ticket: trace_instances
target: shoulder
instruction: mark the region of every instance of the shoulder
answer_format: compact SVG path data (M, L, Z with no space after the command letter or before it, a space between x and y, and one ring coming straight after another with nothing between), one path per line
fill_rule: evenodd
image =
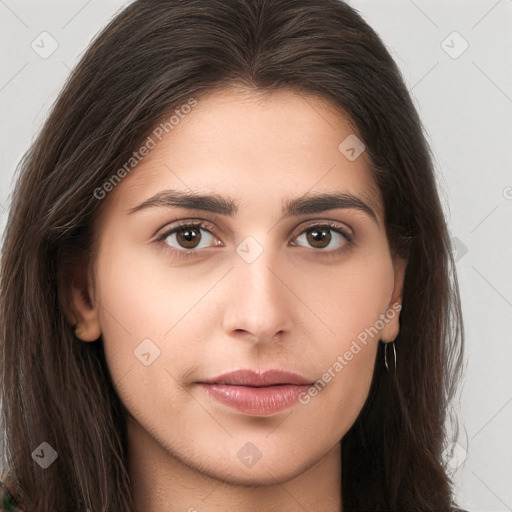
M0 480L0 512L23 512L23 509L18 507L11 493L10 493L5 481Z

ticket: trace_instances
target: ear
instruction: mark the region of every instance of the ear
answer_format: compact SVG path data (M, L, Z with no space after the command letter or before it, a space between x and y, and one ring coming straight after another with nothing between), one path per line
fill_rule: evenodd
M75 336L81 340L87 342L97 341L101 335L101 328L99 320L99 305L94 297L94 290L92 278L84 266L79 268L75 268L72 275L69 292L70 308L67 314L69 322L76 327Z
M384 325L379 338L384 342L390 342L395 340L399 332L399 316L402 306L403 287L405 272L407 264L407 260L404 259L394 255L393 261L394 273L394 289L385 314Z

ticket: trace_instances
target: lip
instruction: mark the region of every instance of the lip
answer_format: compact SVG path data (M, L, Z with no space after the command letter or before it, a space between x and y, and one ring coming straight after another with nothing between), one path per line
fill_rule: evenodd
M255 415L268 415L276 413L289 407L296 403L301 392L306 391L314 382L296 373L282 370L271 369L266 371L254 370L238 370L220 375L208 381L198 383L207 394L219 402L246 414Z

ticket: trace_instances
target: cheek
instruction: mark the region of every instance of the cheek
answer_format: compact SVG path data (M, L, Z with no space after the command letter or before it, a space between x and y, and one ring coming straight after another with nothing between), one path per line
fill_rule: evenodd
M198 315L209 314L204 309L202 299L219 278L214 271L200 276L190 268L186 269L173 268L162 264L162 257L158 260L148 251L124 248L122 243L112 243L98 259L97 270L97 294L100 305L100 320L106 360L114 383L137 382L140 391L144 387L154 388L157 375L172 378L169 374L163 373L165 369L177 374L182 369L193 367L197 360L197 352L193 345L201 343L198 329L206 329L197 322ZM179 362L171 356L180 353Z
M319 408L324 409L321 413L339 418L345 432L355 420L365 402L373 377L376 353L382 324L382 316L388 310L394 284L394 276L392 262L383 252L380 257L356 258L349 260L336 271L335 278L332 270L316 276L317 287L311 286L311 280L303 281L303 296L310 307L318 314L324 325L317 322L322 335L315 335L312 328L308 339L314 340L315 346L314 354L311 358L321 373L315 387L304 398L304 402L316 401ZM323 399L317 400L317 396Z
M337 340L335 344L337 350L343 350L347 344L358 337L363 338L366 331L369 339L373 337L367 332L375 333L374 328L379 325L380 316L388 310L394 286L394 272L392 262L387 252L382 250L370 250L349 258L337 267L320 269L313 277L300 278L301 285L298 294L324 324L319 326L328 339ZM303 275L309 275L304 269ZM374 335L375 342L379 336Z

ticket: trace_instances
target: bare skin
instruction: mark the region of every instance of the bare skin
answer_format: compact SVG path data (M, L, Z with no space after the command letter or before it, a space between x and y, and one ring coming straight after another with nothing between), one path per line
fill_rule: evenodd
M98 228L99 248L92 277L73 284L74 305L83 341L102 339L111 377L128 414L129 470L138 509L151 512L198 511L342 511L340 441L356 419L368 395L379 340L392 341L399 332L399 314L378 323L401 299L405 262L392 256L386 236L381 195L370 173L366 152L351 162L337 146L356 130L323 99L283 90L265 95L236 88L213 92L173 128L107 198L108 203ZM329 380L320 392L272 414L245 414L210 397L198 383L239 368L263 370L274 368L294 371L313 382ZM178 207L155 206L129 211L165 189L218 195L237 204L233 214ZM340 207L283 216L283 203L300 197L336 192L354 195L372 209L376 218L361 209ZM351 358L344 357L360 334L375 324L381 327ZM134 353L146 338L145 353L152 362L146 366ZM176 230L176 220L205 226ZM197 248L182 247L185 231ZM320 237L314 226L327 229ZM334 365L343 355L344 365Z

